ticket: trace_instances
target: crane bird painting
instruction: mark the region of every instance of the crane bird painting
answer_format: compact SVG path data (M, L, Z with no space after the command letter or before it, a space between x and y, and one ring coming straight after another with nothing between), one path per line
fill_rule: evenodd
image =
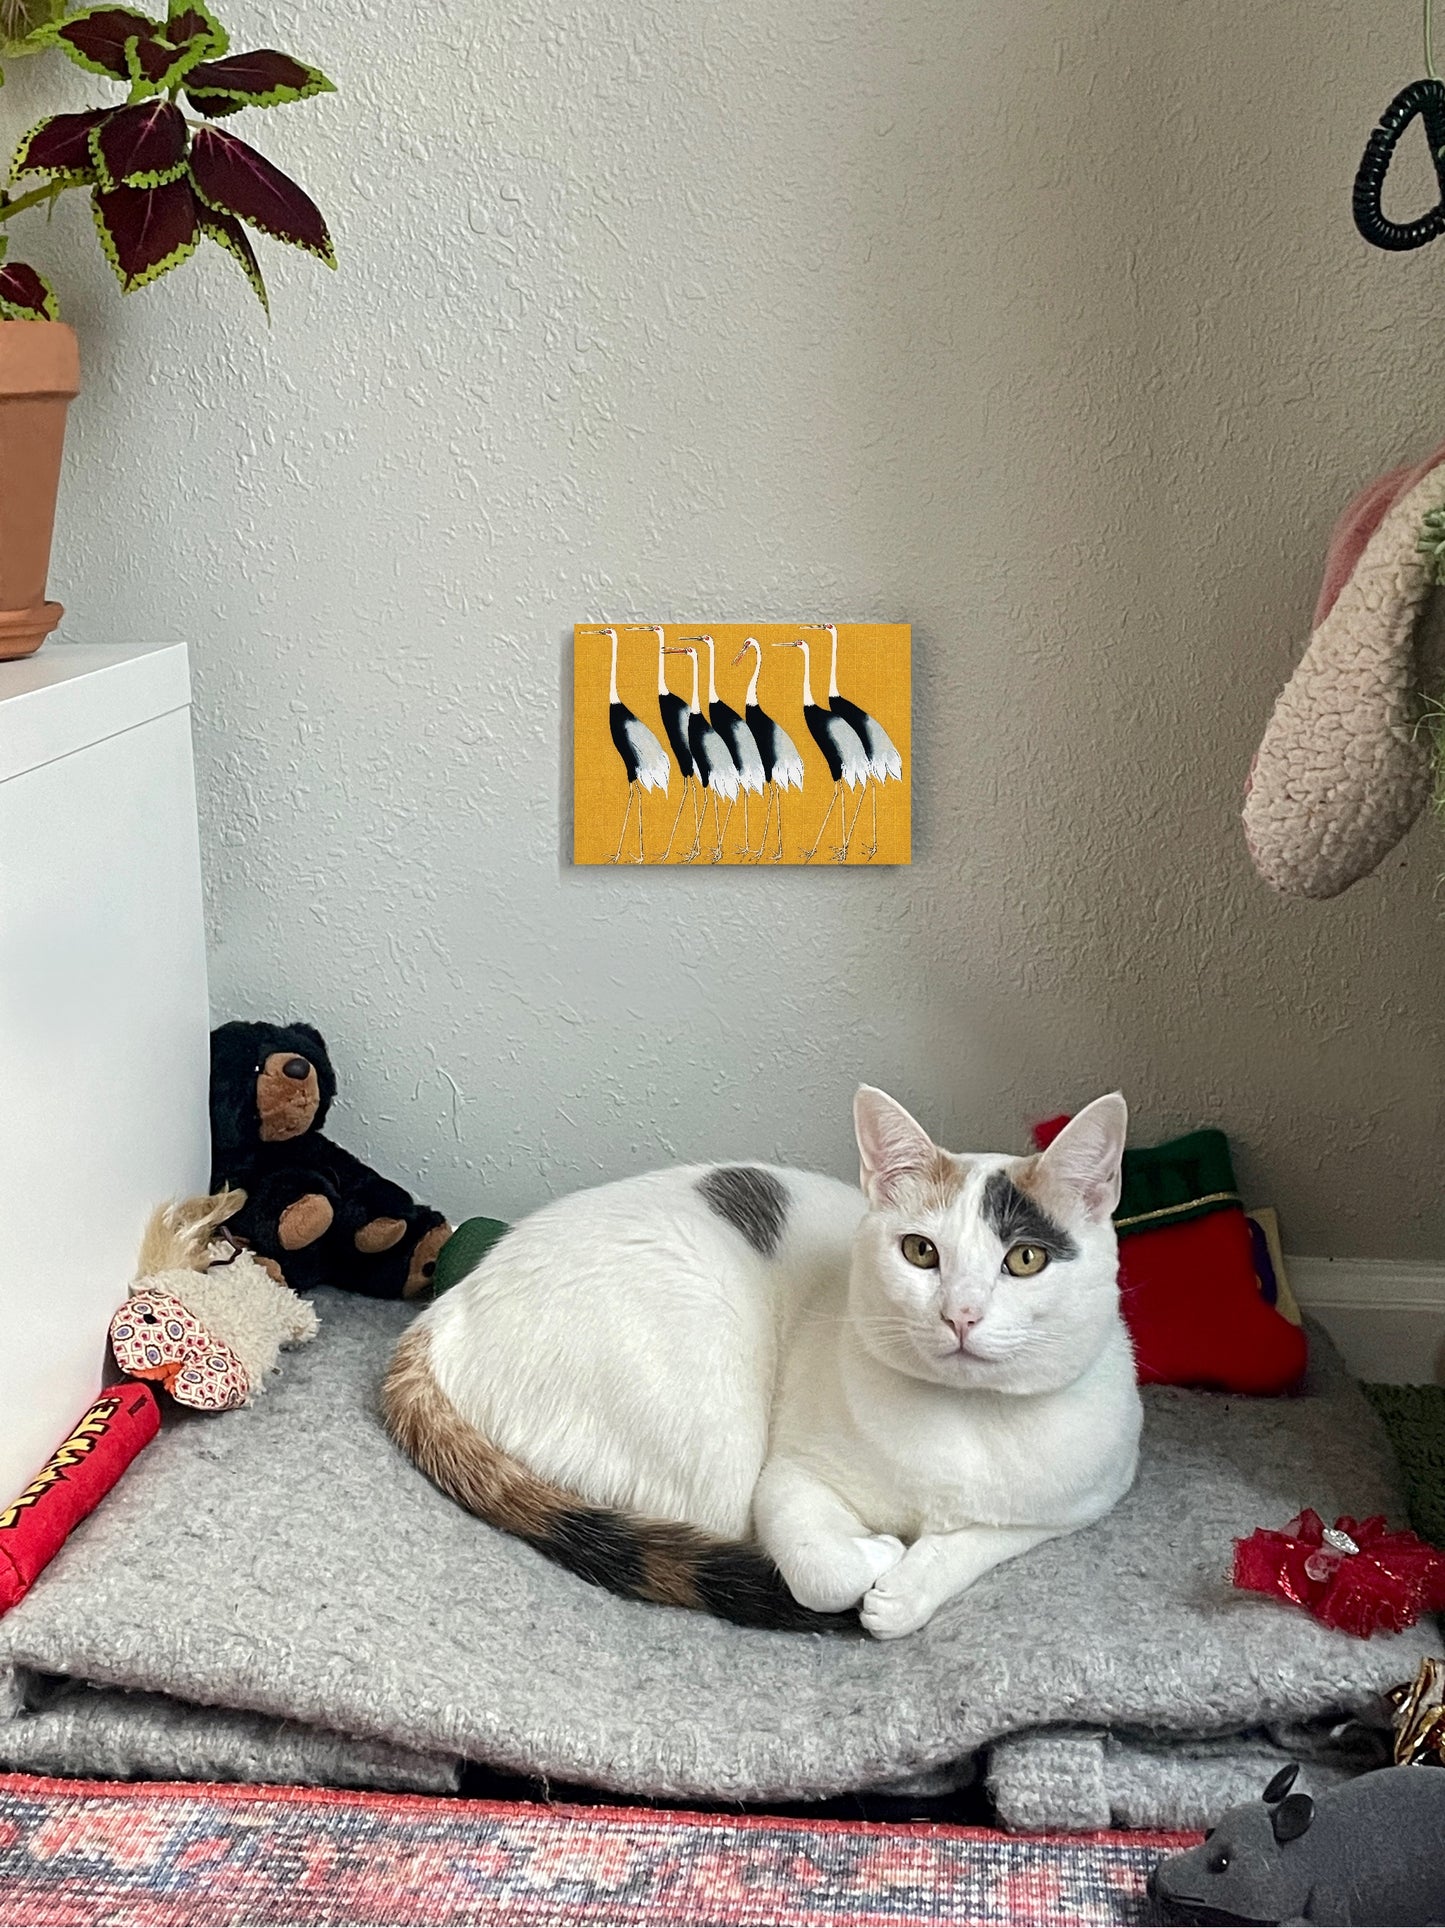
M762 665L762 648L756 636L747 637L732 666L737 667L751 653L753 657L750 680L745 699L744 718L760 753L766 788L764 819L760 842L751 860L758 862L765 854L772 863L783 860L782 792L789 789L803 790L805 775L803 761L793 741L781 724L759 706L757 694ZM769 852L769 817L776 805L776 847Z
M637 806L638 856L630 861L640 864L646 862L643 826L642 794L659 788L666 794L670 784L671 764L654 732L620 701L617 682L619 641L616 627L599 628L594 632L610 640L609 734L628 778L627 799L617 848L611 863L620 863L635 799Z
M711 634L704 633L684 641L706 646L708 653L708 719L712 728L725 744L736 772L744 803L744 822L742 860L747 860L750 847L749 802L753 794L762 794L766 785L766 775L758 744L748 723L737 711L718 697L715 673L715 641ZM713 861L719 861L726 838L726 828L724 824ZM729 803L730 822L734 802Z
M691 643L674 646L668 653L691 656L692 678L691 716L688 728L689 743L698 782L712 797L715 839L709 859L714 863L722 861L727 826L720 816L720 798L729 800L728 822L740 788L739 770L727 741L714 726L709 711L717 701L714 684L708 711L702 709L699 699L698 638ZM683 862L694 862L700 853L700 834Z
M690 735L695 712L693 707L670 690L666 680L665 658L668 653L663 625L623 625L630 632L644 631L655 636L657 644L658 706L666 737L683 779L682 794L662 861L669 860L680 821L690 799L694 803L692 858L696 856L700 843L701 804Z
M678 867L747 866L882 867L911 861L911 636L908 624L793 621L782 623L669 623L622 621L579 624L573 634L573 862L580 866ZM761 829L751 814L755 796L761 803Z
M867 754L859 735L847 720L813 701L809 644L799 638L777 646L801 650L803 663L802 700L804 721L825 762L834 784L828 806L816 837L804 852L802 862L811 863L823 841L835 808L838 812L840 843L832 848L833 861L844 864L849 857L847 803L845 793L867 785L870 769Z
M880 723L859 705L840 695L837 676L838 628L836 624L808 624L803 627L823 631L830 637L831 647L828 705L831 714L842 717L856 731L869 760L869 779L865 787L865 796L872 801L871 844L864 846L863 857L871 862L877 854L877 800L879 787L887 782L903 780L903 762L898 750ZM864 797L860 798L844 841L849 846L863 807Z

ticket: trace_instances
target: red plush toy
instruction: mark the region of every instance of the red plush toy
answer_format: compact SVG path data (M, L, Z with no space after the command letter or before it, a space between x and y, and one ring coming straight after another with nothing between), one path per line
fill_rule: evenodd
M160 1423L158 1404L149 1386L128 1381L106 1389L20 1497L0 1514L0 1615L19 1603L73 1530L112 1488L135 1457L156 1436Z
M1329 1528L1313 1509L1306 1509L1280 1531L1261 1528L1235 1543L1233 1583L1237 1588L1269 1594L1303 1607L1326 1625L1365 1639L1380 1631L1399 1633L1427 1614L1445 1610L1445 1555L1406 1530L1389 1531L1383 1514L1360 1521L1343 1515Z
M1157 1147L1124 1152L1123 1187L1114 1220L1119 1239L1121 1305L1133 1340L1140 1382L1205 1387L1246 1394L1275 1394L1296 1388L1307 1368L1308 1344L1304 1331L1280 1314L1261 1293L1251 1230L1237 1188L1224 1134L1207 1128ZM1053 1140L1068 1119L1060 1116L1034 1128L1040 1150Z

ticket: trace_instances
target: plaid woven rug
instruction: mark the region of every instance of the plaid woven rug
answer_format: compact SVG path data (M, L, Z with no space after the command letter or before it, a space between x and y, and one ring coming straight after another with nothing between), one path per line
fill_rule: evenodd
M523 1928L889 1928L1150 1923L1144 1881L1159 1853L1199 1838L1169 1834L1011 1837L976 1828L808 1821L610 1808L561 1807L282 1788L58 1781L0 1774L0 1922L8 1928L240 1928L291 1924Z

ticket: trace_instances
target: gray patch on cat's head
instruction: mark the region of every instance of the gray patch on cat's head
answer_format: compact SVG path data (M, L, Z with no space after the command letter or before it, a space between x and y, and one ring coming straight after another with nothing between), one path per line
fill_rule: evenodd
M1077 1256L1077 1247L1071 1236L1031 1197L1017 1186L1007 1170L997 1169L989 1174L985 1182L980 1204L982 1216L1007 1248L1022 1242L1040 1246L1056 1259L1070 1259Z
M697 1182L697 1189L712 1211L732 1226L762 1257L772 1258L779 1245L787 1213L789 1195L780 1180L770 1172L754 1167L720 1167L705 1173Z

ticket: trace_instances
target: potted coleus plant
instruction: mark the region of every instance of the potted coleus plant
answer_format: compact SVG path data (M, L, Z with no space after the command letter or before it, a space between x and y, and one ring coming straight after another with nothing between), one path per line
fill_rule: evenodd
M11 161L8 186L0 196L0 657L25 655L38 648L62 612L45 594L66 411L80 384L77 346L45 275L11 250L10 221L78 187L89 192L99 242L125 293L133 293L181 264L210 240L237 261L264 308L268 295L251 238L253 231L297 247L334 267L332 242L322 215L307 194L249 144L215 123L248 108L270 108L333 90L321 70L272 49L232 54L226 32L202 0L172 0L164 21L123 6L97 5L61 16L52 0L33 0L25 49L56 48L82 69L125 86L125 99L105 107L48 116L22 136Z

